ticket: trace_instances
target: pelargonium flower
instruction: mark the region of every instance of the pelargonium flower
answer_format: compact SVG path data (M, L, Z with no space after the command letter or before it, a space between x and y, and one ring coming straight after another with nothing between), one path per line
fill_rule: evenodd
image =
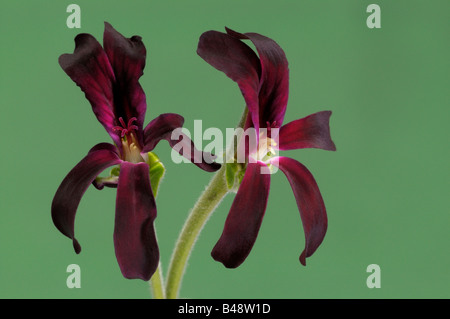
M146 49L139 35L127 39L119 33L110 24L105 23L103 48L91 34L79 34L75 39L75 49L73 54L62 54L59 59L60 66L81 89L90 103L97 118L111 137L114 144L100 143L91 148L87 155L68 173L57 190L52 203L51 211L54 224L63 234L72 239L75 252L80 253L81 247L74 234L74 225L77 208L84 193L91 183L100 190L105 186L117 189L114 235L114 243L117 260L124 277L132 279L137 278L149 280L157 268L159 260L159 252L154 227L154 223L157 213L152 185L149 171L155 158L151 152L161 139L166 139L171 146L177 142L169 139L173 130L182 127L184 120L181 115L169 113L158 116L143 129L143 125L147 106L145 93L139 83L145 65ZM207 171L215 171L221 166L215 162L210 164L195 159L196 165ZM112 166L118 166L109 178L98 177L105 169ZM200 153L193 148L196 152L182 155L192 160Z
M326 209L320 191L314 178L306 167L292 158L274 155L278 151L308 148L317 148L335 151L335 146L330 136L329 123L331 111L319 112L283 125L288 100L289 78L288 63L284 52L274 40L256 33L239 33L227 28L225 33L214 31L205 32L200 38L197 52L208 63L225 74L238 84L246 103L248 114L244 129L253 128L264 134L257 134L256 149L248 149L245 171L225 223L222 234L212 251L213 258L229 268L238 267L248 256L256 240L266 209L270 185L270 174L266 174L269 167L278 168L286 175L294 194L303 225L305 236L305 246L298 260L306 266L306 258L311 256L322 242L327 230L327 218ZM250 40L256 48L258 55L249 47L241 40Z

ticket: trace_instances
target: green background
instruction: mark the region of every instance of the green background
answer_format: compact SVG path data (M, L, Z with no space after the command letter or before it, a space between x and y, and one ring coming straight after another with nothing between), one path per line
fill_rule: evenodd
M49 214L53 196L62 179L93 145L111 140L95 117L85 96L57 64L58 55L73 52L75 35L82 32L90 33L101 40L105 20L126 36L141 35L148 51L147 65L141 83L147 95L148 108L146 123L161 113L174 112L184 115L186 128L192 131L194 119L203 119L203 127L233 128L239 120L244 102L237 85L196 55L198 37L207 30L223 30L227 26L240 32L257 32L275 39L285 51L290 65L290 94L285 123L322 110L332 110L331 130L338 152L311 149L283 152L305 164L315 176L325 201L329 219L328 232L322 245L303 268L297 260L304 246L304 234L293 194L283 174L274 174L266 215L258 238L249 257L241 267L229 271L210 257L210 251L219 237L234 195L228 195L206 225L191 257L180 296L190 298L449 298L450 271L449 236L449 165L450 1L375 0L265 1L73 1L81 6L81 29L69 29L66 24L68 1L3 1L0 13L1 34L0 73L1 118L0 197L0 298L150 298L147 282L123 279L116 261L112 239L115 203L115 189L97 190L90 186L80 204L76 221L76 234L84 251L75 255L70 241L56 230ZM168 143L161 143L155 150L168 168L157 199L158 215L156 222L163 268L166 272L174 242L190 209L211 177L193 165L172 163ZM371 2L381 6L381 29L368 29L366 8ZM73 262L81 267L81 289L68 289L66 267ZM381 268L381 288L368 289L366 267L377 263Z

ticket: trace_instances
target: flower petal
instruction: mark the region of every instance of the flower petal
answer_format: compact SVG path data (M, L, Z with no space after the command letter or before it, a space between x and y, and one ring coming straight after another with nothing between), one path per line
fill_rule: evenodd
M53 199L51 210L52 218L55 225L62 233L73 240L73 244L76 254L80 252L81 248L74 235L74 226L76 211L80 201L86 190L96 177L106 168L121 162L116 153L104 149L102 150L92 151L73 168L64 179L58 189Z
M217 171L222 165L212 161L216 157L208 152L203 152L198 150L191 139L183 133L179 134L178 138L174 139L172 137L172 133L177 129L181 129L184 123L184 118L180 115L171 113L167 113L159 116L150 122L146 127L144 131L144 143L143 152L149 152L153 150L159 142L159 141L163 139L168 141L170 146L179 152L183 156L200 168L206 171L211 172Z
M100 150L107 150L111 152L117 154L115 155L120 156L117 147L109 143L103 142L97 144L89 150L89 153Z
M143 125L145 119L146 105L146 99L145 94L138 81L143 74L143 70L145 66L146 53L146 49L139 36L134 36L130 38L126 38L112 27L109 23L105 22L105 27L103 39L104 49L114 71L116 80L113 87L114 97L114 108L116 119L123 118L126 123L133 117L137 118L136 124L139 128L137 131L139 140L141 137ZM120 126L119 121L115 124Z
M171 137L168 141L173 150L176 151L195 165L205 171L210 172L214 172L221 168L221 164L214 162L217 156L208 152L205 152L197 149L193 141L185 134L181 132L178 136L178 138Z
M326 233L327 227L327 216L325 206L319 189L313 176L305 166L293 159L285 157L276 157L271 160L271 163L278 166L286 176L293 190L302 221L306 239L305 248L299 257L301 264L306 265L306 258L311 256L316 250L322 242Z
M156 146L162 139L169 140L173 131L178 128L182 128L184 122L184 118L180 115L172 113L168 113L160 115L154 119L145 127L144 132L144 145L143 152L149 152L153 150Z
M260 61L254 51L248 46L239 40L225 33L214 31L209 31L202 34L199 40L197 51L198 55L204 59L208 63L217 69L223 72L231 79L237 83L242 93L245 100L255 127L257 130L259 127L259 102L258 98L259 86L259 75L261 71Z
M75 49L73 54L64 54L59 57L59 64L66 73L81 89L90 103L97 118L111 136L116 144L120 145L120 139L114 131L113 127L116 125L115 120L114 107L113 84L115 81L115 76L106 54L101 46L94 37L89 34L78 34L75 39Z
M293 121L281 127L279 134L279 150L288 150L306 148L319 148L321 149L335 151L336 149L335 145L331 138L330 134L329 119L332 113L331 111L323 111L308 116L304 118Z
M270 174L262 174L261 171L267 167L264 163L260 162L247 164L246 171L227 218L223 232L219 240L213 249L211 254L214 259L223 263L226 268L236 268L246 259L252 248L256 240L264 215L266 209L270 185Z
M102 190L104 187L117 188L117 186L118 176L103 178L99 176L97 176L97 178L92 182L93 186L99 190ZM120 157L117 147L109 143L99 143L90 149L89 153L96 151L105 149L110 151L114 153L119 157Z
M257 33L239 33L228 28L226 28L227 33L237 39L249 39L255 46L258 52L261 66L261 72L259 92L259 122L261 127L265 127L267 122L273 123L276 122L277 128L281 126L284 119L288 100L289 82L289 75L288 62L284 52L278 44L273 40ZM256 129L260 128L255 125Z
M149 166L145 163L138 163L122 162L121 167L117 191L115 224L114 235L114 241L116 256L121 270L124 277L130 279L136 279L149 280L157 268L159 260L159 253L156 236L154 228L154 220L157 214L155 202L149 179Z

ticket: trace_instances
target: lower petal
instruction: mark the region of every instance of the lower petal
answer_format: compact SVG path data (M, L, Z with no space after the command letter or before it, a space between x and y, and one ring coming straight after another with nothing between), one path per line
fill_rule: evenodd
M248 163L246 171L227 218L223 232L219 240L212 251L212 256L215 260L223 263L226 268L236 268L246 259L252 248L256 240L264 215L266 209L270 185L270 174L263 174L261 171L267 167L263 162Z
M121 161L115 153L105 149L89 151L87 156L80 161L69 173L62 182L57 191L53 199L51 210L52 218L55 225L62 233L73 240L73 246L77 254L81 251L81 247L75 238L74 233L74 225L77 208L82 197L88 187L102 171L109 167L120 163Z
M149 179L149 166L145 163L135 163L123 162L121 166L117 191L114 237L115 252L121 270L124 277L130 279L136 279L149 280L157 268L159 260L159 253L154 226L154 220L157 214L155 202Z
M272 159L271 163L279 167L286 176L293 190L303 225L306 240L304 249L299 259L302 264L306 266L306 258L311 256L316 250L322 242L325 236L327 228L327 216L325 206L318 186L313 176L305 166L293 159L285 157L277 157Z

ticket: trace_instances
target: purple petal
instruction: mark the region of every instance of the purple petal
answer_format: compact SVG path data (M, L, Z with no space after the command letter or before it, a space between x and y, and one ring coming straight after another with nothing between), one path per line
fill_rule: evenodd
M223 72L231 79L237 83L242 93L248 108L256 130L259 128L259 103L258 96L260 84L259 74L261 73L261 67L259 59L253 50L241 41L227 34L215 31L209 31L202 34L199 40L197 52L199 56L203 58L208 63L217 69Z
M99 150L91 152L76 165L68 174L62 182L57 191L53 199L51 211L54 224L62 233L73 240L73 244L76 254L80 252L81 248L74 235L74 225L77 208L82 197L86 190L93 181L102 171L108 167L121 163L121 161L116 154L108 150Z
M163 139L168 141L170 146L180 153L183 156L202 169L209 172L217 171L221 166L220 164L213 162L215 156L207 152L203 152L198 150L191 139L185 134L180 132L179 137L175 139L172 139L172 133L177 129L181 129L185 120L181 115L169 113L167 114L162 114L150 122L146 127L144 131L144 143L143 152L149 152L153 150L159 142L159 141Z
M327 216L325 206L319 189L313 176L305 166L293 159L285 157L276 157L271 160L271 163L277 165L284 173L288 179L294 193L295 197L302 221L306 239L305 248L299 257L301 264L306 265L306 258L311 256L316 250L322 242L326 233L327 227Z
M119 152L117 148L117 147L109 143L99 143L90 149L89 153L100 150L107 150L111 152L116 154L119 158L120 156ZM92 183L93 186L99 190L102 190L104 187L117 188L117 181L107 180L103 180L103 178L100 182L97 177Z
M96 179L92 183L95 188L99 190L102 190L105 186L109 188L117 188L118 180L104 179L100 180L100 181Z
M261 162L247 164L246 171L227 218L223 232L219 240L213 249L211 254L214 259L223 263L226 268L236 268L244 261L250 252L256 240L264 215L266 209L270 185L270 174L262 174L261 170L267 167Z
M144 132L144 145L143 152L149 152L153 150L159 142L159 141L163 139L169 141L173 131L178 128L182 128L184 122L184 118L180 115L172 113L160 114L156 119L154 119L145 127Z
M115 76L106 54L101 46L94 37L88 34L79 34L75 39L75 49L73 54L64 54L59 57L59 63L62 68L69 76L81 89L90 103L97 118L111 136L116 144L120 145L120 139L112 128L116 125L115 120L114 105L113 84L115 81Z
M114 240L116 256L121 270L124 277L130 279L136 279L149 280L157 268L159 260L159 252L154 227L154 222L157 212L149 177L149 166L145 163L135 163L123 162L121 167L117 191L115 224L114 235Z
M187 159L195 165L205 171L210 172L214 172L221 168L221 164L214 161L217 156L208 152L204 152L197 149L193 141L184 133L180 133L178 138L170 138L168 141L170 146L181 155Z
M228 34L238 39L250 39L255 46L258 52L261 65L261 72L259 94L259 122L261 127L266 127L266 122L275 123L279 128L282 124L287 106L289 86L289 72L287 59L284 52L276 42L269 38L256 33L248 33L242 34L226 28Z
M146 99L145 94L138 81L143 74L143 70L145 66L146 53L146 49L139 36L134 36L130 38L126 38L114 29L109 23L105 22L105 27L103 39L104 48L114 72L116 80L113 87L114 97L114 107L116 119L123 118L127 124L131 118L136 117L137 121L138 131L137 129L138 138L141 139L142 130L145 117L146 107ZM120 122L116 122L116 125L120 126Z
M329 119L332 113L331 111L323 111L308 116L304 118L293 121L281 127L279 135L279 150L288 150L306 148L319 148L321 149L335 151L336 149L335 145L332 140L330 134Z
M121 156L120 155L116 146L112 145L113 144L102 142L104 143L99 143L90 149L89 153L100 150L107 150L111 152L116 154L117 156Z

